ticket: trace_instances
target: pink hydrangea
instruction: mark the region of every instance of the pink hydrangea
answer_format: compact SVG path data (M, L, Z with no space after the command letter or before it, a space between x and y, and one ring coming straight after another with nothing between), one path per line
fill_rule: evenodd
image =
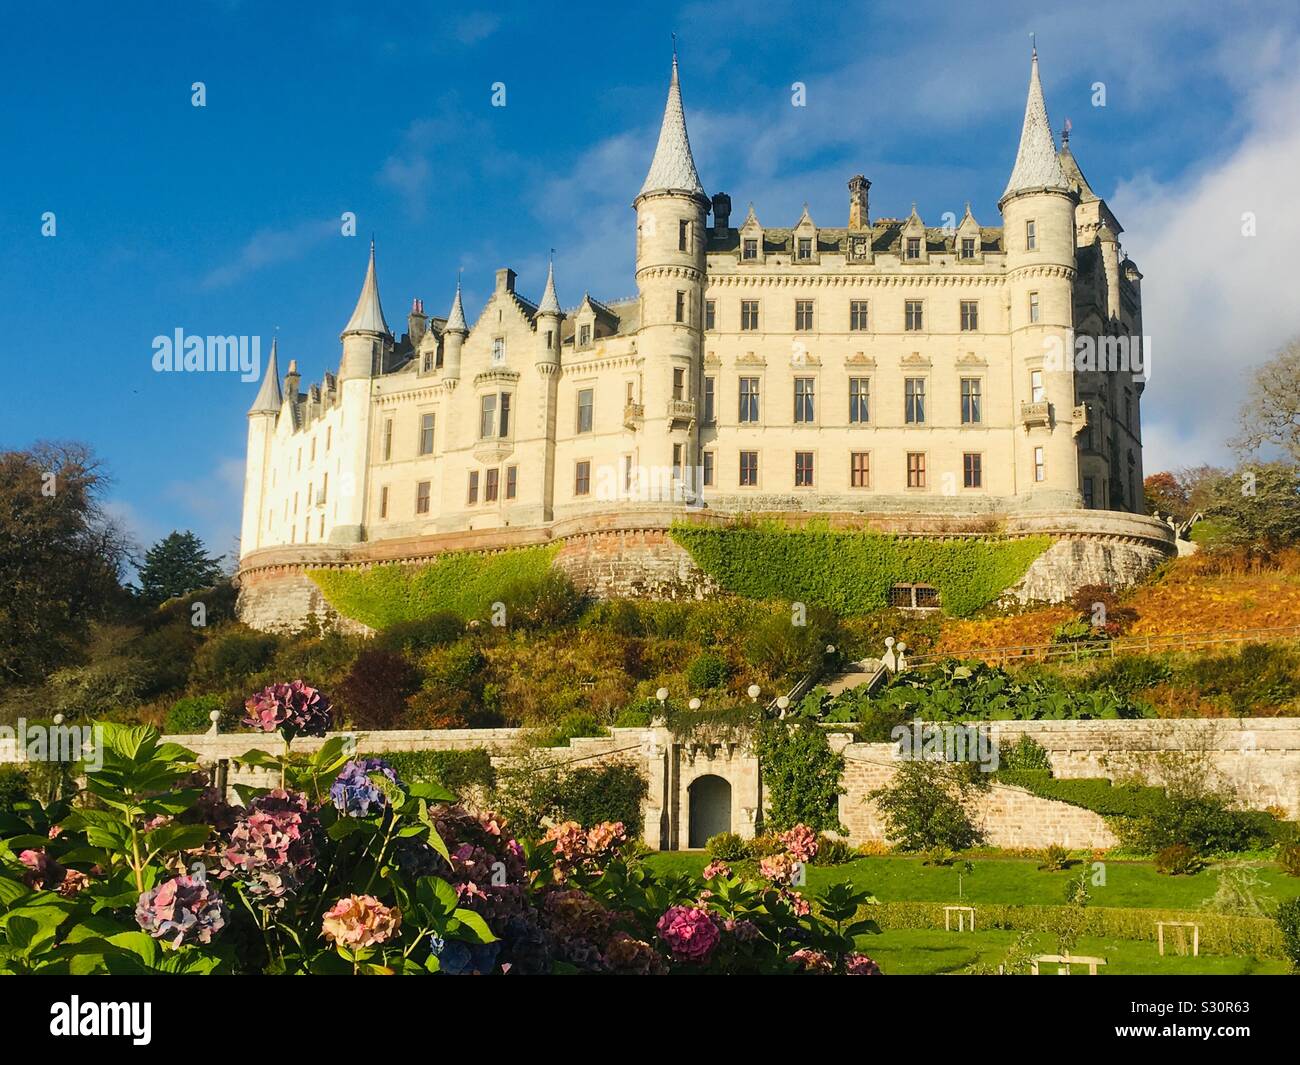
M668 909L657 923L658 932L675 956L682 959L699 962L706 961L718 944L721 934L711 915L706 910L689 906L675 906Z
M818 843L816 833L806 825L799 823L781 836L782 841L791 857L796 861L808 863L814 859L818 851Z
M279 731L287 741L300 735L324 737L332 721L331 701L318 690L297 679L288 683L270 685L246 701L248 716L243 723L255 729L269 733Z
M598 856L626 841L627 837L626 829L623 822L602 822L589 830L587 834L587 850L589 855Z
M799 917L807 916L810 912L810 905L806 899L797 891L790 890L784 893L785 899L792 909L795 915Z
M789 853L780 853L760 859L760 873L764 878L777 885L783 885L788 884L793 880L795 861Z
M703 878L706 880L711 880L716 877L729 877L731 874L731 870L728 864L721 860L714 860L709 863L703 871Z
M868 955L860 953L850 953L846 959L846 974L851 975L881 975L881 968Z
M761 934L757 924L747 919L727 918L724 922L723 927L725 931L734 935L740 942L749 942L759 938Z
M585 855L587 843L587 835L576 821L568 821L552 826L543 837L543 841L553 844L556 856L561 859L573 861Z
M832 961L825 953L809 948L802 948L790 956L788 960L795 963L801 972L808 974L821 975L833 974L834 968Z
M354 950L382 944L396 934L401 924L400 909L387 907L370 895L351 895L340 900L323 915L322 934L329 940L339 946Z

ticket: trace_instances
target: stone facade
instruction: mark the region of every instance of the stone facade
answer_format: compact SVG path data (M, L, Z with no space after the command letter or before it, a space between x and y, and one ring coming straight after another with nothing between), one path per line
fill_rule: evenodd
M610 513L638 510L849 513L995 521L1070 512L1141 513L1140 397L1146 380L1134 364L1101 369L1072 357L1075 339L1118 345L1141 335L1141 274L1118 250L1119 222L1088 186L1067 144L1057 151L1046 117L1035 56L1019 154L994 227L980 224L971 212L927 226L914 208L907 219L871 218L865 177L851 179L846 226L821 226L805 211L791 226L764 225L754 207L734 226L729 195L706 196L692 160L676 68L654 161L635 203L637 295L561 309L552 272L536 303L519 293L515 272L503 267L477 316L467 317L460 288L446 317L428 316L417 298L399 339L383 317L373 246L360 298L342 333L339 369L302 391L296 361L281 382L275 350L250 413L240 569L253 569L282 548L404 547L430 538L592 525ZM605 536L565 552L592 585L677 594L695 579L658 533L618 544ZM1141 562L1117 549L1084 557L1088 571L1122 577ZM1053 577L1039 574L1027 588L1054 594ZM623 559L635 555L641 572L626 577ZM258 606L249 616L274 620L275 608ZM295 600L310 608L310 591L299 582ZM1064 547L1059 569L1078 562ZM375 557L360 549L344 561Z

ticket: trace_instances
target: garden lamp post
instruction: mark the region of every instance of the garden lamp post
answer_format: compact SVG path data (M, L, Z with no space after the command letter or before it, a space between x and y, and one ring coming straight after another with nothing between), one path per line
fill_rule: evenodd
M756 703L761 692L760 686L756 684L752 684L747 688L747 693L752 702Z
M790 703L789 697L785 695L781 695L776 701L776 705L779 711L779 718L783 720Z

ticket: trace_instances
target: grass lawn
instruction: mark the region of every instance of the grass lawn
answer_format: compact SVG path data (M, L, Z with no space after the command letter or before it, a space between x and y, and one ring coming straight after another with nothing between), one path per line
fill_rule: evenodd
M939 867L923 865L919 857L886 856L860 859L838 867L809 866L807 893L814 894L835 882L846 880L871 891L881 902L908 901L949 903L958 901L958 865ZM1191 877L1158 875L1150 862L1106 861L1104 885L1090 884L1092 906L1121 908L1198 909L1216 893L1220 866L1213 866ZM1032 859L973 859L974 873L961 876L961 901L975 904L1058 905L1064 902L1065 882L1079 875L1085 865L1076 862L1068 871L1040 872ZM1252 866L1259 879L1261 896L1280 901L1300 895L1300 878L1289 877L1273 863ZM659 873L700 873L708 859L704 852L659 852L648 857L647 863Z
M1000 930L966 933L925 930L898 929L858 938L859 947L878 963L886 975L927 975L960 973L977 960L993 966L1001 961L1019 933ZM1155 942L1108 938L1081 937L1072 954L1106 958L1107 965L1099 968L1099 975L1153 974L1166 975L1283 975L1289 970L1287 961L1230 956L1203 955L1199 957L1159 956ZM1055 938L1045 933L1035 936L1035 944L1043 954L1056 953ZM1055 975L1058 967L1053 964L1042 967L1043 975ZM1072 973L1087 975L1085 966L1072 966Z

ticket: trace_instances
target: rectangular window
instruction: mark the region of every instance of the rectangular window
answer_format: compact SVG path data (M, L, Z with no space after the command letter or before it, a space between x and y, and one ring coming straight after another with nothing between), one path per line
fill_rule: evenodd
M864 331L868 329L868 300L851 300L850 305L850 329L854 331Z
M851 452L851 486L855 488L870 488L870 452Z
M684 368L678 367L673 368L673 399L676 401L681 401L685 399L684 373Z
M471 505L478 503L479 485L479 471L470 471L468 475L467 503Z
M1040 319L1039 293L1032 291L1029 295L1029 321L1036 324Z
M685 452L684 444L676 443L673 444L672 459L672 476L675 481L681 481L683 471Z
M517 498L518 473L518 467L514 465L506 467L506 481L505 498L509 500Z
M747 260L756 260L758 256L758 240L755 238L748 238L743 241L742 259Z
M795 487L812 487L814 483L814 456L812 452L802 451L795 453Z
M978 302L963 300L960 304L961 331L978 331Z
M905 379L905 424L923 424L925 420L925 378L910 377Z
M585 460L576 463L575 471L574 494L578 496L588 495L590 491L590 461Z
M912 452L907 454L907 488L926 488L926 457L924 453Z
M676 294L675 319L677 323L685 323L686 292L679 290Z
M316 456L316 439L314 436L310 442L310 448L309 463L314 463Z
M913 236L906 239L906 258L909 260L919 260L921 256L921 239Z
M493 339L492 352L492 360L494 364L502 364L505 360L505 339L499 337Z
M739 407L738 420L742 423L755 423L759 421L759 377L740 377L739 382Z
M963 483L965 488L982 488L982 456L978 453L964 453L963 458Z
M328 472L324 472L322 479L322 484L318 501L319 504L325 504L327 496L328 484Z
M715 483L715 455L713 451L704 451L702 455L702 483L704 487L712 487Z
M982 420L982 383L980 378L961 378L961 424L980 424Z
M975 259L975 238L962 238L961 243L961 258L965 260Z
M710 331L716 329L716 300L705 300L705 330Z
M427 514L430 509L430 494L431 482L427 481L417 483L416 514Z
M808 261L812 259L812 238L799 238L797 254L800 261Z
M807 377L797 377L794 383L794 422L800 424L810 424L814 422L815 418L814 404L815 378Z
M1031 370L1031 402L1036 403L1040 403L1045 401L1045 392L1043 374L1043 370Z
M419 455L432 455L434 448L434 414L424 414L421 416L420 429Z
M504 438L509 435L509 431L511 400L511 393L500 393L500 400L499 437Z
M487 438L494 435L496 422L496 394L481 396L480 401L480 421L479 434L480 438Z
M870 416L870 395L869 391L870 379L865 377L851 377L849 384L849 418L850 424L865 424L869 422Z
M921 300L907 300L905 304L905 330L910 331L920 331L923 327L923 306Z
M393 428L393 419L385 419L384 427L382 451L384 461L391 461L392 450Z
M688 220L679 220L679 251L687 251L689 248L690 228L690 224Z
M495 468L486 470L484 488L484 498L485 502L497 502L499 493L499 469Z
M332 443L332 427L327 427L325 449L327 453L330 451Z
M795 317L795 331L809 331L813 329L813 300L796 300Z
M1083 495L1084 507L1087 509L1095 509L1094 482L1093 477L1085 477L1083 480Z
M380 518L386 518L388 515L388 508L389 488L385 486L380 489L379 514Z
M586 347L590 345L591 341L591 328L590 324L582 324L579 329L579 333L578 342L580 347Z
M1042 446L1034 448L1034 478L1036 482L1041 482L1045 481L1045 450Z
M758 482L758 451L741 451L739 458L739 482L741 486L757 487Z
M706 425L713 425L716 419L715 408L715 378L707 375L703 380L703 407L702 422Z
M594 405L594 389L589 388L579 390L577 394L577 408L576 429L577 433L587 433L592 431L593 427Z
M1032 251L1036 249L1036 224L1034 220L1028 220L1026 223L1026 250Z
M754 331L759 329L759 306L757 300L741 300L741 331Z
M1081 437L1081 447L1085 450L1094 450L1094 425L1095 421L1094 406L1092 403L1085 403L1086 424Z

